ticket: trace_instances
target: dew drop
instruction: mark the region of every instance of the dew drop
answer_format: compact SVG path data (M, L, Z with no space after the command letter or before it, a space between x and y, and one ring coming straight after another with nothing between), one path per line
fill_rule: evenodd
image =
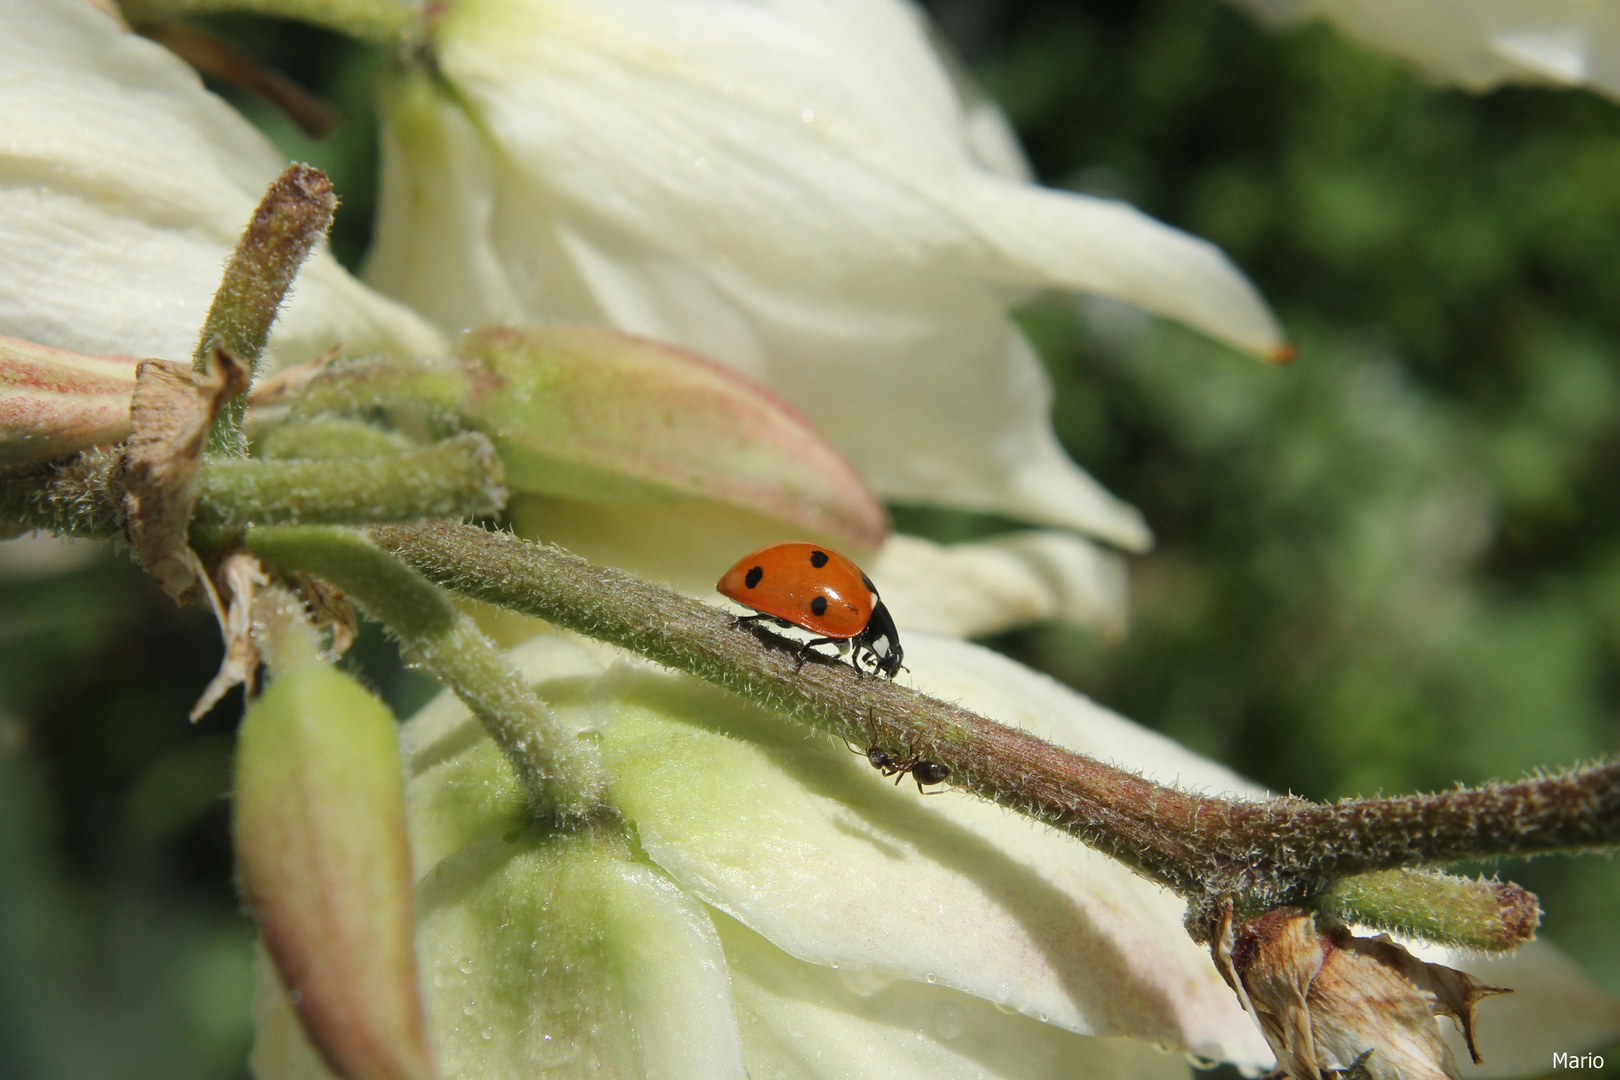
M927 983L934 984L938 982L936 973L928 972L925 977Z
M482 1040L487 1042L492 1040L493 1036L493 1027L484 1027L480 1032L480 1036Z
M474 968L474 963L471 957L467 957L462 959L458 965L458 970L464 974L470 974Z
M868 997L885 989L894 982L893 977L879 974L875 972L849 969L840 969L839 979L842 986L851 993L860 997Z
M806 123L810 123L814 121L815 117L815 113L813 109L805 108L800 115L801 120Z
M995 1009L1005 1015L1018 1015L1018 1009L1010 1004L998 1001L993 1003Z
M952 1001L939 1003L934 1012L934 1028L941 1039L952 1040L962 1035L966 1029L966 1013L960 1004Z

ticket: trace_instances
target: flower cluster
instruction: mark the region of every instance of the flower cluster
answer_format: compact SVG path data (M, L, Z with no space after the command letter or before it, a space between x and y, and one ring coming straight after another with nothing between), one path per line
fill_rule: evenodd
M262 1080L329 1075L515 1077L547 1071L662 1076L1185 1076L1189 1060L1266 1069L1277 1051L1182 925L1184 901L1105 855L960 790L932 796L887 785L866 758L712 684L532 623L487 625L526 642L503 661L473 622L412 572L388 563L360 601L453 688L403 728L404 795L386 710L330 666L310 616L343 638L347 605L306 565L273 581L258 570L301 540L385 565L360 534L293 534L233 548L212 580L192 549L199 530L330 520L296 499L339 474L359 476L396 521L504 510L517 529L701 594L738 550L805 532L861 554L906 635L907 683L1065 747L1183 787L1263 800L1264 791L962 637L1045 618L1123 629L1123 551L1150 545L1146 523L1066 458L1048 424L1049 385L1008 307L1042 289L1082 290L1126 301L1274 361L1289 351L1259 295L1218 250L1122 204L1034 186L1003 119L938 56L920 13L901 1L454 0L393 57L383 83L382 205L364 285L317 246L270 333L250 422L256 459L222 463L202 456L206 430L237 390L224 375L152 462L129 454L96 475L113 483L131 460L184 475L124 492L122 528L145 560L130 491L161 504L162 551L221 611L232 681L251 680L261 654L276 677L244 721L237 788L242 880L266 942L253 1069ZM190 358L243 224L284 163L176 57L82 0L0 7L0 241L0 463L28 465L119 440L157 446L140 407L161 380L195 396L203 377L134 357ZM1585 1045L1620 1030L1620 1008L1532 946L1481 977L1517 989L1523 1020L1480 1025L1495 1076L1526 1069L1522 1047ZM951 548L890 534L881 500L982 510L1043 528ZM1411 998L1436 1075L1458 1075L1419 997ZM1339 1042L1296 1058L1325 1069ZM233 518L230 499L251 488L260 500ZM232 368L212 337L200 349Z

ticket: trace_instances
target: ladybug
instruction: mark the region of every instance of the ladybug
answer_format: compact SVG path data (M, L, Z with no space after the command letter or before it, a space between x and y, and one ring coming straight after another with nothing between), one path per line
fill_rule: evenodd
M795 542L771 545L753 552L737 562L717 583L717 591L760 614L738 618L736 626L765 619L785 628L796 626L822 636L801 645L798 652L819 644L838 644L841 655L853 647L855 667L860 671L864 661L892 680L900 668L903 654L894 623L870 579L847 557L810 543Z

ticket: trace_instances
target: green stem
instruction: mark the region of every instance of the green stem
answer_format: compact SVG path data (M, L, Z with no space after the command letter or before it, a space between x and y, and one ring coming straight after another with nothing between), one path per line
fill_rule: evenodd
M499 459L483 435L468 433L435 444L361 458L310 460L213 459L203 462L198 479L199 496L191 522L194 531L219 536L247 526L304 523L329 524L472 517L498 513L506 499ZM14 471L0 478L0 525L13 533L33 528L94 539L121 539L120 452L116 449L85 452L63 463Z
M317 526L284 526L249 530L245 541L254 555L280 571L313 574L334 583L397 635L407 655L455 692L466 703L511 762L537 816L560 823L579 822L605 813L603 772L590 747L566 730L468 616L457 611L442 591L354 530Z
M194 355L194 367L199 373L208 371L208 356L216 340L252 373L261 358L280 305L304 261L329 228L338 202L327 176L319 170L302 164L290 166L268 189L239 240L215 294ZM208 446L211 452L245 457L247 453L241 426L247 399L241 397L225 406L215 423Z
M1603 848L1620 844L1620 764L1607 764L1536 780L1391 799L1351 800L1327 807L1291 797L1256 801L1196 795L1158 784L886 681L859 674L847 664L796 661L794 654L734 626L731 618L716 609L563 552L485 530L444 524L371 528L377 542L446 587L608 641L713 682L855 744L894 747L949 766L951 784L1052 824L1190 898L1190 928L1201 938L1209 933L1211 905L1221 897L1237 897L1246 912L1305 901L1350 875L1482 856Z
M1429 871L1395 869L1343 878L1334 882L1312 901L1311 907L1339 921L1411 934L1441 944L1490 952L1508 950L1533 938L1541 916L1536 897L1516 884L1486 879L1467 879Z
M383 48L403 48L422 40L424 19L421 5L400 0L122 0L123 11L131 23L141 23L206 14L225 13L250 14L299 21L326 28Z
M226 528L282 524L336 524L469 517L498 513L506 501L500 461L486 438L472 432L431 445L377 456L331 460L222 460L206 462L199 479L199 498L192 520L194 526Z

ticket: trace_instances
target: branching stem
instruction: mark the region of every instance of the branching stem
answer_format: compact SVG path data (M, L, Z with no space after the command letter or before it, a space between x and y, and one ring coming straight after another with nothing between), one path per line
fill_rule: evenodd
M1620 844L1620 764L1609 763L1530 780L1422 795L1321 805L1294 798L1248 801L1186 793L1051 745L1033 736L830 661L797 663L793 653L740 629L721 611L559 550L481 529L440 523L424 526L377 526L369 531L379 544L445 587L615 644L717 684L853 743L898 746L951 767L951 784L1056 826L1188 897L1194 936L1208 937L1214 903L1228 896L1249 912L1305 901L1351 875L1473 858L1601 848ZM1340 890L1337 911L1355 915L1355 890Z
M590 747L567 731L469 617L457 611L439 588L353 530L319 526L287 526L249 530L246 537L249 549L266 564L285 573L306 573L330 580L398 636L405 654L450 688L466 703L513 765L537 817L560 824L583 822L604 812L602 770Z

